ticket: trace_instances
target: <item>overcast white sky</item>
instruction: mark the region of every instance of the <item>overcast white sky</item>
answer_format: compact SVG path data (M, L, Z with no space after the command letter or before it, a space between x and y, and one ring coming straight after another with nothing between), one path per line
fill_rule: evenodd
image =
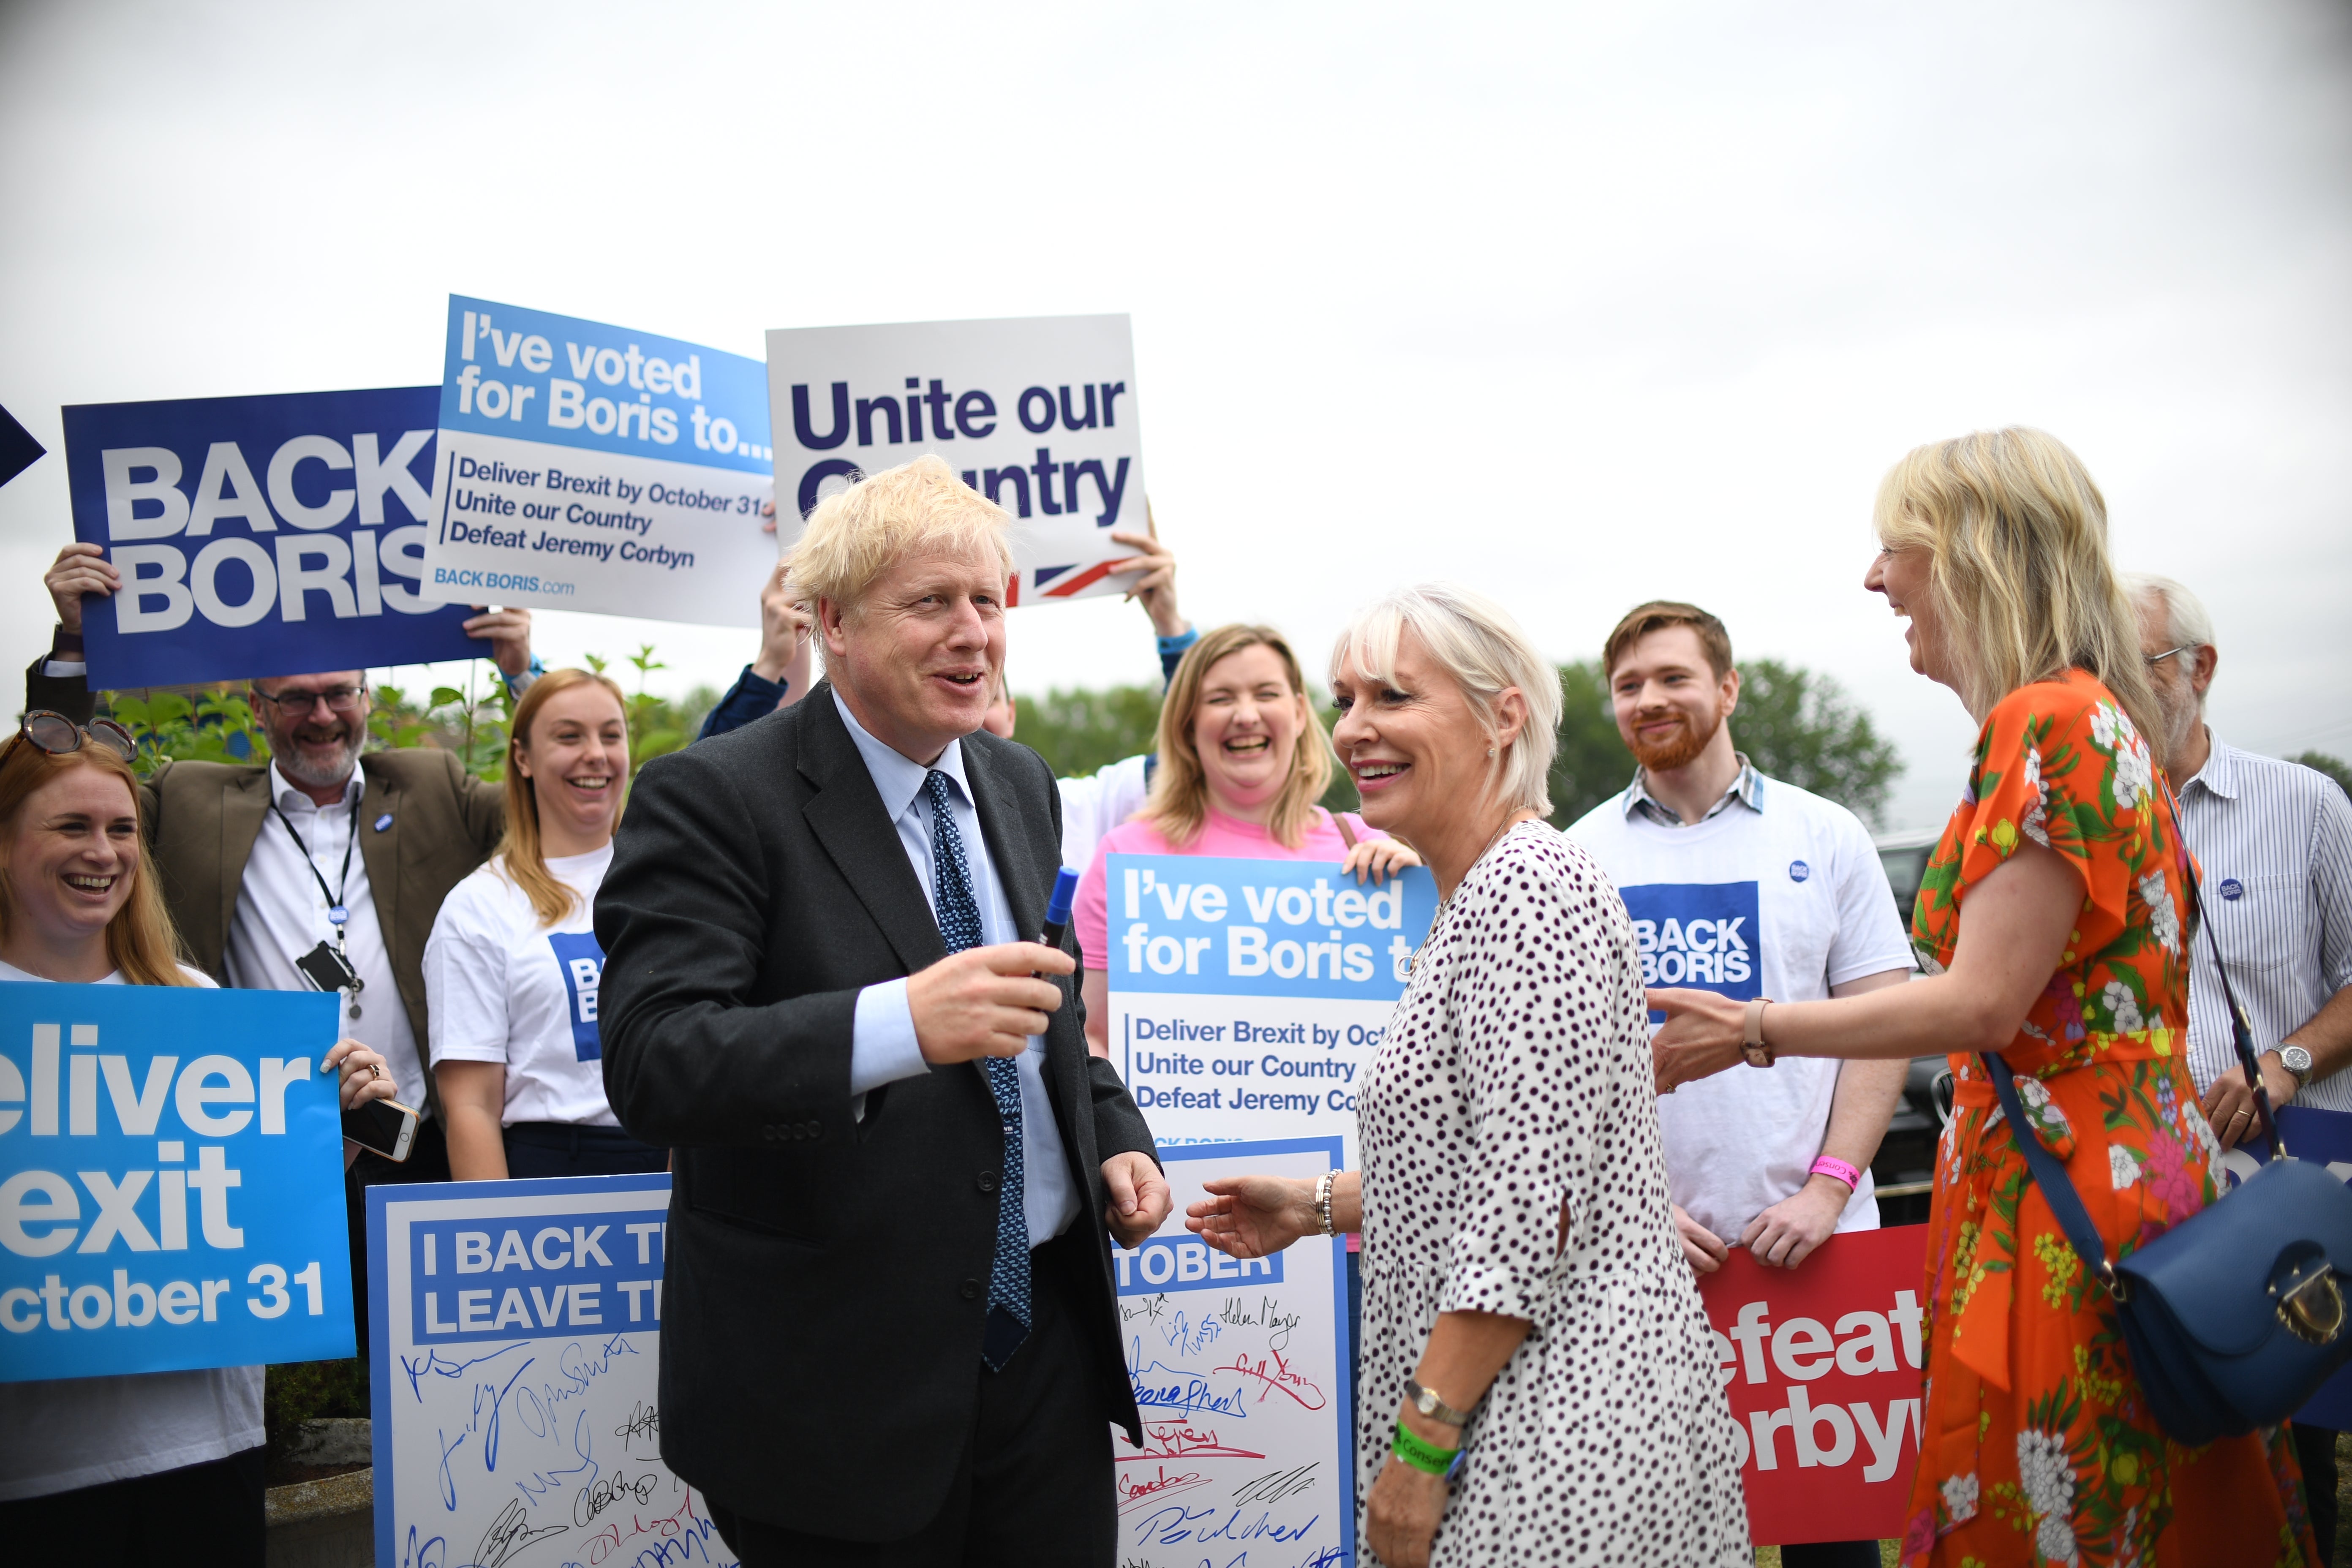
M1911 445L1975 427L2025 421L2074 445L2106 490L2120 560L2188 579L2209 601L2223 647L2216 732L2259 750L2352 749L2352 10L2338 3L1424 6L1125 4L1056 6L129 5L85 3L0 7L0 398L54 453L0 493L0 668L20 668L47 641L40 570L68 534L60 404L434 383L446 294L465 291L761 354L768 327L1117 310L1132 313L1155 507L1197 619L1272 619L1318 653L1349 608L1395 583L1445 574L1496 593L1559 658L1589 656L1623 607L1659 594L1696 598L1728 620L1739 648L1834 672L1900 742L1910 766L1890 821L1939 824L1957 789L1970 729L1955 699L1907 673L1897 626L1859 587L1875 482ZM1144 618L1115 602L1015 611L1010 668L1021 690L1154 677ZM744 634L548 612L539 641L552 662L657 642L671 688L730 679L755 641Z

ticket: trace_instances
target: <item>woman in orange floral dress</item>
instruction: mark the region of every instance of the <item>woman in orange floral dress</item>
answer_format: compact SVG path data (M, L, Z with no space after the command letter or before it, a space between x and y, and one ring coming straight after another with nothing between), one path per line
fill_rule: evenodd
M2187 942L2193 912L2176 820L2150 737L2161 735L2131 609L2111 570L2103 499L2074 453L2045 434L2013 428L1919 447L1882 485L1874 518L1882 549L1864 583L1907 618L1912 668L1957 691L1981 726L1966 792L1930 861L1914 917L1914 942L1929 978L1863 997L1762 1008L1760 1053L1884 1059L1948 1050L1958 1079L1956 1112L1940 1147L1927 1242L1928 1357L1924 1438L1900 1560L1906 1568L2061 1564L2121 1568L2317 1568L2299 1473L2284 1427L2191 1449L2168 1440L2148 1412L2104 1292L2087 1275L2030 1175L1975 1052L2002 1052L2034 1132L2063 1163L2113 1255L2126 1254L2217 1198L2219 1151L2186 1069ZM1748 1005L1698 991L1665 990L1650 998L1671 1016L1655 1044L1661 1090L1740 1064Z

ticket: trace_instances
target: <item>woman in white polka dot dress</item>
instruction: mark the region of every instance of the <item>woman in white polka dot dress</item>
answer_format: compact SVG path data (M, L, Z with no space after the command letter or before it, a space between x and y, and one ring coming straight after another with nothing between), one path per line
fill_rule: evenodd
M1748 1539L1731 1426L1707 1325L1674 1230L1661 1152L1638 961L1622 901L1581 850L1540 820L1560 700L1555 672L1499 606L1458 588L1425 587L1395 593L1359 617L1334 654L1335 742L1362 792L1364 818L1419 849L1438 882L1441 909L1358 1100L1363 1169L1309 1184L1258 1176L1213 1181L1188 1223L1221 1250L1256 1257L1306 1236L1361 1226L1366 1274L1358 1445L1363 1546L1387 1568L1507 1563L1732 1565L1748 1563Z

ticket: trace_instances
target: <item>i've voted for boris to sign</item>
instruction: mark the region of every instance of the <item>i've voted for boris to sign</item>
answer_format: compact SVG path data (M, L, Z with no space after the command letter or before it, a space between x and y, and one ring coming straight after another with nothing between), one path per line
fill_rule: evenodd
M1427 870L1415 867L1381 884L1359 883L1332 862L1119 854L1108 857L1106 952L1098 960L1108 972L1111 1058L1163 1145L1339 1134L1347 1164L1355 1162L1355 1097L1434 915L1436 891Z
M429 387L68 406L62 410L75 538L101 547L122 577L121 593L84 606L91 686L106 689L473 658L486 648L461 629L471 610L427 594L422 584L426 521L432 514L437 389Z
M167 987L0 983L0 1382L331 1359L353 1353L338 1083L321 1061L337 1037L334 996Z
M455 295L449 299L440 403L439 504L424 558L434 592L493 595L501 602L719 625L757 626L758 599L745 585L761 581L775 563L765 368L758 361L639 331Z

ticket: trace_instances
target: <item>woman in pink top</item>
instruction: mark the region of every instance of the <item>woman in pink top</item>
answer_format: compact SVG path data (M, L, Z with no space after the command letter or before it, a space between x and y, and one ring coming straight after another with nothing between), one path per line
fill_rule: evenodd
M1107 856L1116 853L1339 861L1360 881L1422 863L1412 848L1369 827L1350 813L1336 817L1315 804L1330 782L1333 767L1328 742L1309 706L1298 661L1280 634L1263 626L1230 625L1207 633L1186 652L1167 689L1157 731L1160 764L1145 810L1104 836L1081 881L1072 912L1086 966L1082 981L1087 1037L1095 1055L1108 1055Z

